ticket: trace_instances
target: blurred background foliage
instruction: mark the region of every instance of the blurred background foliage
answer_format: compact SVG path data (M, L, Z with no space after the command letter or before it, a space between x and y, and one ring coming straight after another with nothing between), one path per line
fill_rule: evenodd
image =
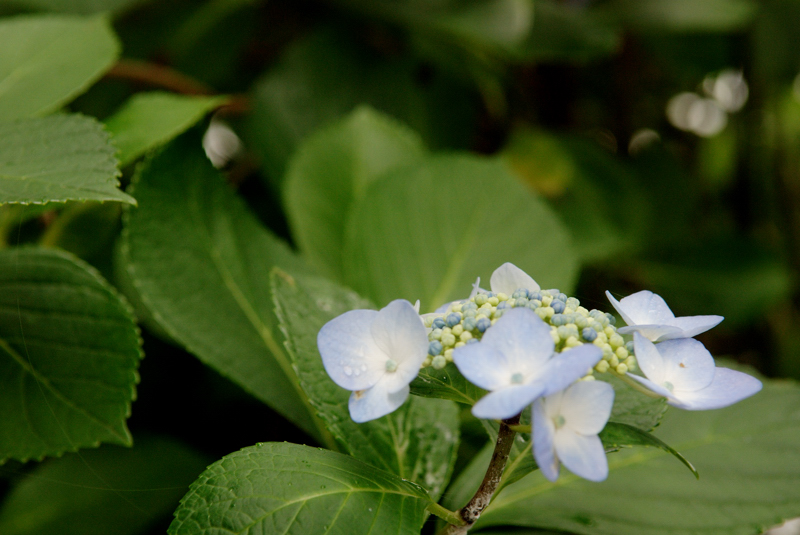
M122 45L122 60L68 108L105 120L135 92L158 89L184 94L233 95L229 104L213 114L205 148L260 219L277 234L291 241L283 199L284 186L297 151L320 129L349 116L354 109L367 105L410 127L422 141L411 140L409 151L467 151L492 157L552 207L568 230L581 268L572 294L591 307L609 309L604 290L623 296L645 288L665 296L676 315L719 314L726 318L719 328L700 337L712 353L752 365L768 376L800 378L800 74L800 0L543 0L171 0L0 0L1 16L30 12L108 13ZM146 326L142 381L129 425L134 436L171 436L187 446L171 444L166 451L184 464L164 460L177 479L192 466L262 440L310 442L299 430ZM3 207L0 235L7 242L36 242L65 248L91 263L124 290L126 282L114 276L114 243L119 233L121 208L113 204L67 204L63 209ZM67 457L36 467L9 464L1 469L0 493L27 476L31 485L85 469L92 453L80 464ZM128 533L163 533L172 508L105 494L153 521L126 523ZM264 427L244 426L228 415L241 412L263 419ZM459 221L441 221L433 203L429 225L450 224L457 233ZM133 157L124 168L123 183L131 180ZM144 457L155 447L155 439L143 441ZM109 461L100 452L98 472ZM540 237L529 236L531 249ZM558 267L558 253L548 259Z

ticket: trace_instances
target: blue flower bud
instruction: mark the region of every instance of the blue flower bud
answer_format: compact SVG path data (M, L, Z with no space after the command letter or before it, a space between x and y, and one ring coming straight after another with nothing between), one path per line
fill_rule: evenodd
M597 333L598 332L591 328L586 327L582 330L581 334L584 340L588 342L593 342L597 337Z
M526 299L530 297L530 294L528 290L524 288L520 288L515 291L512 295L512 297L516 299L522 297L526 298Z
M536 300L541 301L542 297L542 293L539 291L532 291L534 292L529 292L528 299L531 300Z
M572 310L577 310L577 309L580 305L580 301L573 297L571 297L566 300L566 303L567 307L574 309Z
M438 317L434 319L432 323L432 327L435 329L440 329L444 328L446 324L444 318Z
M461 322L461 314L455 312L450 314L446 317L445 322L448 327L453 327Z
M560 300L553 300L550 305L554 310L556 314L560 314L565 310L566 306L564 302Z
M610 313L605 313L605 315L608 320L609 325L610 325L614 326L616 322L616 317Z
M634 354L634 345L633 341L628 341L625 345L626 350L631 354Z
M430 342L428 350L428 354L432 356L440 355L443 350L443 344L437 340L436 340Z
M471 301L469 302L468 302L462 306L462 313L466 311L470 310L474 311L477 310L478 306L475 302Z
M509 306L507 302L508 301L502 301L504 302L500 302L497 306L497 310L502 310L510 307Z
M471 331L475 329L477 325L477 320L473 317L466 317L463 324L464 331Z
M476 324L478 331L482 333L486 331L491 325L491 320L488 318L484 317L484 318L479 319Z
M562 326L567 324L568 322L567 318L566 318L563 314L557 313L552 316L551 321L550 321L552 325L557 327Z
M562 293L558 293L558 294L556 297L556 299L566 304L568 297L566 294Z
M527 298L527 297L522 296L517 298L516 297L514 307L519 307L526 306L529 302Z

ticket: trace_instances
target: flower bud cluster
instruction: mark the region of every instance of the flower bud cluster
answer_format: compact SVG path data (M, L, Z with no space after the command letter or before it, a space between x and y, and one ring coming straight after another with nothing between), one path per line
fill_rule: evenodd
M593 344L603 351L603 358L589 371L584 379L591 380L594 372L605 373L611 370L621 375L636 369L636 363L632 343L626 343L616 329L614 316L595 309L589 310L582 306L577 298L570 297L556 289L531 291L521 287L510 295L479 290L468 299L451 303L443 313L425 315L424 324L429 330L429 354L421 366L441 369L453 360L453 351L457 348L480 340L485 332L508 310L520 307L530 308L550 326L557 352L589 343Z

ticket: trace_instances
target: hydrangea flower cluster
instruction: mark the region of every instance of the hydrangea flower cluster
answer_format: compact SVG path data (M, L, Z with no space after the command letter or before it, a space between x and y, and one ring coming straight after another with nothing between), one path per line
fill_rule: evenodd
M533 455L544 476L555 482L561 463L578 476L594 481L605 480L609 470L599 434L610 418L615 391L608 382L594 381L596 373L612 373L656 396L664 396L670 405L692 411L724 407L757 393L762 383L747 374L716 367L710 353L692 337L723 321L719 315L676 318L661 297L642 291L618 301L607 293L611 303L628 325L617 330L614 315L582 307L579 300L555 290L544 290L527 274L508 262L492 273L489 291L480 288L478 279L469 298L446 305L436 312L419 316L417 306L403 300L394 301L381 310L352 310L328 322L318 334L318 345L326 371L338 385L352 392L348 406L354 422L365 422L393 412L408 398L411 382L423 368L443 369L452 363L467 380L489 392L471 408L477 418L506 420L517 416L530 406L532 418ZM645 377L630 373L639 367Z

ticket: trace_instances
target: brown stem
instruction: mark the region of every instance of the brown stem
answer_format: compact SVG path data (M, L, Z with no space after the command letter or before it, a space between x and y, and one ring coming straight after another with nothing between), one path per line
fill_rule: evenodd
M444 535L464 535L478 519L484 510L489 504L493 495L499 484L513 444L516 433L511 427L519 424L520 414L501 422L494 451L486 473L480 487L470 501L458 513L466 524L462 526L450 525L444 531Z
M211 95L215 93L210 87L188 76L168 67L149 62L126 59L121 59L106 73L106 77L132 81L182 94L193 95Z

